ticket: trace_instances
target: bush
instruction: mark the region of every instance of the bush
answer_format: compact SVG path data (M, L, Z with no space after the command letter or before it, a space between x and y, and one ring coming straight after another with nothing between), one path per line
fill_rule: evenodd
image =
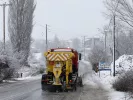
M92 70L94 70L97 74L98 70L98 63L93 63L92 66Z
M2 82L2 80L8 79L13 77L14 70L10 68L6 69L1 69L0 72L0 82Z
M113 84L113 88L117 90L118 91L129 92L133 92L133 70L129 70L131 71L128 71L121 75L120 76Z
M45 70L44 68L40 68L40 74L43 74Z
M2 82L2 80L8 79L14 77L15 69L16 68L18 67L19 69L19 65L20 66L18 61L13 57L6 55L0 55L0 82Z
M6 69L4 70L5 76L4 74L4 79L9 79L13 77L14 77L15 69L11 68Z

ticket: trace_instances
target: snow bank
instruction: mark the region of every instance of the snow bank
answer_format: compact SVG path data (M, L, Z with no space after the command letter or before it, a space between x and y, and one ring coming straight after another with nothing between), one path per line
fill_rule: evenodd
M133 55L123 55L119 57L115 62L116 74L122 74L122 73L131 69L133 69ZM113 64L111 64L112 72L113 74Z
M110 71L101 71L99 76L99 73L94 73L96 72L92 71L90 67L91 67L90 63L86 61L81 61L79 65L81 66L82 65L81 69L80 69L82 72L83 80L83 84L86 85L90 85L94 88L102 88L106 90L108 95L108 100L132 100L128 94L129 93L115 91L112 87L112 85L113 81L118 77L112 77L114 76L110 75ZM128 60L125 61L124 59L128 59L128 57L122 56L124 57L119 57L121 58L116 61L117 63L115 64L119 64L119 62L123 62L124 64L124 61L126 65L127 61L129 64ZM125 68L129 69L128 68L127 65Z
M29 63L30 67L24 66L21 67L18 71L18 77L21 78L31 77L32 75L41 74L39 73L42 68L45 68L45 61L46 60L42 59L43 54L42 56L42 53L34 53L33 52L32 57L29 58Z
M41 79L42 74L41 76L41 74L36 76L31 76L20 78L15 78L15 80L36 80Z
M90 85L94 87L94 88L98 88L102 86L100 85L102 85L96 77L94 72L92 71L92 67L90 63L87 61L82 60L81 62L80 60L79 67L79 76L81 76L83 80L83 84L86 85Z
M87 61L81 60L79 63L79 68L78 75L82 77L87 73L92 73L92 68L91 64Z
M31 75L31 68L24 66L22 67L20 67L22 68L18 70L18 75L19 73L18 77L26 77Z
M32 77L30 76L40 74L40 70L44 70L45 68L45 60L43 54L44 53L41 53L35 52L31 54L29 58L29 62L28 60L30 67L24 66L21 67L18 71L18 77L26 78L27 77Z

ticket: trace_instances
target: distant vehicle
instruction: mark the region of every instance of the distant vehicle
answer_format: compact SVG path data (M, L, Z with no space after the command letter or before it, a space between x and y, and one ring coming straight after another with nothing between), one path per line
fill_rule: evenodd
M49 91L61 91L76 90L77 86L77 84L81 84L79 85L82 86L82 81L81 76L79 79L78 74L78 61L81 60L81 54L79 53L75 50L71 48L55 48L57 49L52 49L48 50L45 54L46 60L46 71L42 76L41 84L42 86L42 90Z

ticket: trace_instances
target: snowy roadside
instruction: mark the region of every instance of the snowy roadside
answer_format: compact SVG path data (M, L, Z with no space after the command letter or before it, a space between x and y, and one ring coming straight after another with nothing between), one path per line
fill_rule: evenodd
M129 94L125 92L121 92L117 91L112 88L112 85L113 81L118 77L113 78L115 77L111 76L109 71L102 71L101 73L100 71L100 76L99 78L99 73L96 74L95 72L93 75L94 82L98 82L96 83L100 84L101 87L107 91L108 91L108 100L133 100L133 99L128 99L130 98Z
M39 75L33 76L24 77L20 78L15 78L15 80L36 80L41 79L41 75L42 76L40 73Z
M94 88L98 89L101 88L105 90L107 92L108 100L133 100L133 99L131 99L128 93L115 91L112 87L111 83L112 85L112 82L116 79L112 76L111 76L109 71L103 71L100 73L100 77L99 78L99 73L96 73L91 70L91 66L89 62L85 61L81 61L80 63L82 64L80 65L82 70L83 83L84 85L88 85L88 86L90 85ZM87 71L88 70L90 71Z
M24 77L20 78L15 78L7 80L3 80L2 84L5 83L14 83L18 81L22 81L27 80L29 81L42 79L41 78L42 75L40 73L39 75L33 76Z

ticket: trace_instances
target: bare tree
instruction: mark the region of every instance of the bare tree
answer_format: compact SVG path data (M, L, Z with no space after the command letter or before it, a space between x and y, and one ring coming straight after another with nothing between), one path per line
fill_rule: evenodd
M108 12L105 14L111 19L112 19L113 14L114 15L116 16L116 33L115 31L116 35L116 42L115 40L116 46L116 58L117 58L122 55L125 54L133 54L133 48L131 47L133 47L132 43L133 45L132 39L133 39L131 35L133 33L132 29L133 31L133 8L132 6L133 2L130 0L105 0L105 2L104 2ZM111 20L111 22L110 26L112 29L113 25L113 20ZM112 47L111 50L112 52Z
M9 2L11 5L9 8L8 25L9 35L11 42L14 54L15 54L17 59L19 60L22 65L26 65L28 64L28 60L27 60L29 55L31 40L31 35L33 27L33 16L34 18L33 14L36 6L35 7L34 0L9 0Z
M97 67L99 63L99 62L103 61L101 62L108 62L108 58L109 58L106 52L105 52L103 44L98 44L100 45L97 45L93 48L91 49L91 53L90 53L88 58L89 58L90 63L92 64L93 70L95 70L96 72L97 68Z
M132 4L133 4L132 0L105 0L105 5L107 9L110 13L106 14L110 16L111 15L115 13L115 14L119 20L124 21L122 22L128 23L126 24L133 28L133 8Z

